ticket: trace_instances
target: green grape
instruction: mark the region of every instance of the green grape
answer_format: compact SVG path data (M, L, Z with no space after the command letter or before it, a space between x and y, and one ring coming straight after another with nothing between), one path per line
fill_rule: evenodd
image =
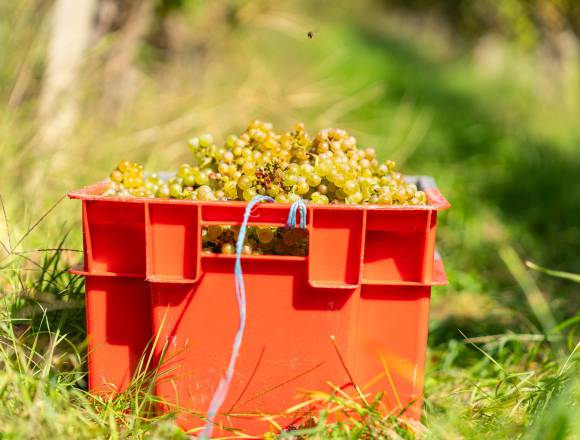
M230 168L230 167L227 163L223 162L220 162L218 166L218 172L222 174L229 174Z
M256 167L254 163L252 162L245 162L242 166L242 171L244 174L251 175L255 173L256 169Z
M239 179L237 184L240 189L245 190L249 189L252 185L252 179L249 177L245 175L242 175Z
M188 174L183 177L183 185L191 187L195 185L196 181L196 180L195 176L191 174Z
M330 144L330 150L336 153L342 151L342 144L338 141L331 141Z
M182 187L181 185L177 183L174 183L169 186L169 192L171 197L176 198L180 198L182 193Z
M105 190L102 195L105 196L113 196L117 195L118 192L120 192L120 185L115 182L109 182Z
M199 146L204 147L208 147L212 145L214 140L213 141L213 136L210 134L204 134L199 137Z
M168 185L164 184L160 186L159 187L157 191L156 196L156 197L161 198L169 198L170 196L170 190Z
M417 204L426 204L427 202L427 200L426 193L422 191L417 191L415 196L417 199L419 203Z
M249 201L253 199L257 194L256 190L252 187L248 188L243 191L243 198L245 201Z
M300 169L299 165L295 163L291 163L288 167L288 172L289 172L296 175L299 174L300 170Z
M298 194L291 192L287 194L288 201L289 203L293 203L297 201L300 197Z
M152 173L147 177L147 181L150 182L157 184L159 184L160 183L162 179L156 174L158 173Z
M123 181L123 185L128 188L134 188L136 183L136 179L132 176L128 175L130 176L125 177Z
M196 191L192 190L190 187L186 187L185 189L184 187L180 197L181 199L190 200L195 200L197 197Z
M226 146L230 148L233 148L237 139L238 138L234 135L229 135L226 140Z
M193 137L188 141L188 145L191 150L194 151L198 149L200 145L200 139L197 137Z
M229 151L226 151L224 154L222 159L227 163L230 163L234 161L234 156L233 152Z
M237 188L238 184L234 181L228 181L223 185L225 196L228 198L233 199L237 197Z
M309 186L313 187L317 187L321 184L321 180L322 180L320 176L312 173L313 174L309 174L306 178Z
M342 174L338 173L340 174L335 174L333 177L333 182L338 188L342 188L346 181L346 177Z
M349 149L352 148L356 148L356 146L357 142L355 137L351 136L349 136L345 131L343 138L344 136L343 145L346 146L344 147Z
M364 177L369 178L373 176L373 173L371 169L369 168L365 168L367 169L362 169L360 174Z
M257 228L256 235L260 243L270 243L274 238L274 231L269 227L259 227L261 228Z
M363 197L361 193L360 192L356 192L353 194L349 195L345 198L345 202L351 204L358 204L362 201Z
M211 157L217 161L222 160L223 157L226 151L226 149L224 148L217 148L213 154L211 154Z
M201 185L197 190L197 195L198 199L202 201L206 201L215 200L215 196L212 189L210 187L206 185Z
M338 172L343 174L347 175L350 173L351 169L350 165L346 163L342 163L342 162L338 164L337 167Z
M308 184L304 178L302 177L301 176L296 184L296 193L300 195L306 194L308 192L310 188Z
M224 254L234 254L235 252L235 248L233 244L228 242L224 243L223 243L221 247L221 253Z
M211 225L207 227L207 238L211 240L217 240L222 234L223 228L219 225Z
M283 185L286 187L292 187L296 184L298 180L298 176L297 175L293 173L287 172L284 176Z
M271 197L276 197L282 190L282 188L277 184L272 184L268 187L267 191L267 195Z
M178 169L177 174L178 176L183 178L184 177L191 173L191 166L187 164L182 164Z
M210 170L205 169L198 172L195 176L195 180L198 185L205 185L210 182L209 181L209 174Z
M300 166L300 171L303 176L307 176L314 173L314 167L308 163L305 163Z
M345 172L345 177L348 179L352 180L356 180L359 175L359 173L355 167L349 167Z
M133 194L134 196L144 198L148 196L147 190L144 188L136 188Z
M398 189L394 195L394 200L400 203L401 203L405 202L408 198L408 194L406 190L404 188Z
M350 196L354 194L359 191L359 186L356 180L349 180L344 183L344 185L342 189L344 193Z
M118 165L117 168L117 169L123 173L124 173L130 169L131 167L131 162L127 160L121 160Z
M325 141L318 144L317 151L319 153L324 153L329 151L330 150L330 146L328 142Z
M152 193L156 193L159 185L156 184L148 180L148 181L145 182L144 186L146 190L152 192Z
M183 179L180 177L175 176L171 178L170 178L168 182L169 184L173 184L176 183L180 185L184 184L183 183Z
M363 201L368 201L372 195L372 193L368 187L366 186L362 186L360 191L362 195L363 199Z
M390 193L386 193L378 196L378 203L380 204L384 204L389 205L393 204L393 198Z
M329 163L324 161L321 161L316 165L314 170L316 174L322 177L326 176L330 173L331 169L331 167Z
M120 183L123 181L123 174L120 170L116 169L114 170L113 170L110 176L110 178L113 182Z

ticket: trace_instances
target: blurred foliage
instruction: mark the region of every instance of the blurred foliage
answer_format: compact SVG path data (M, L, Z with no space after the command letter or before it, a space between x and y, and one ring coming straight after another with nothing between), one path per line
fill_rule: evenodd
M471 38L478 37L490 33L498 33L525 48L535 47L538 43L555 33L565 30L569 30L580 36L580 3L576 0L461 0L378 0L387 5L392 6L416 13L434 13L463 37Z

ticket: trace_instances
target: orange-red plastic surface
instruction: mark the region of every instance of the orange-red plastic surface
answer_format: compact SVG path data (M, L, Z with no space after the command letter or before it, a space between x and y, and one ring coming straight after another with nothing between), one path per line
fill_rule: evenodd
M409 207L387 206L308 205L309 254L305 257L263 255L242 257L248 307L247 328L231 388L218 422L256 435L268 429L268 423L261 421L257 414L279 414L297 402L301 392L328 388L327 381L351 391L350 381L330 338L334 339L357 385L367 392L384 391L391 408L410 406L406 414L416 418L420 414L431 286L446 284L442 264L434 252L437 211L450 207L435 187L427 189L430 205ZM241 224L245 202L203 202L151 199L111 199L100 196L103 183L69 194L82 200L85 259L84 273L87 277L87 308L90 388L94 391L122 391L127 385L139 356L153 335L160 335L155 354L161 367L155 391L168 402L167 411L180 407L179 423L186 429L198 427L229 360L234 335L238 325L238 308L234 293L234 255L206 255L201 252L201 227L210 224ZM255 208L249 224L283 226L287 220L289 204L261 204Z
M119 277L86 275L86 314L87 318L89 386L91 391L108 394L120 392L126 389L136 371L143 352L150 341L152 332L150 309L150 297L148 284L142 279Z

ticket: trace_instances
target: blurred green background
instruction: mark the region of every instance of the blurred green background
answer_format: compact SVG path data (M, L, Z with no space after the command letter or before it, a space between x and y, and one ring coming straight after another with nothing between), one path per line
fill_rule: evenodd
M311 132L332 125L350 130L362 145L376 147L382 159L393 158L406 174L431 174L454 207L442 216L439 245L451 284L434 292L432 311L425 423L427 435L439 438L488 437L573 438L579 431L577 364L579 291L572 274L580 271L580 2L574 0L363 0L359 1L179 0L21 0L0 2L0 192L3 208L0 225L0 308L8 326L0 338L31 348L26 336L38 331L62 331L75 346L65 367L55 364L46 377L76 372L65 390L84 387L82 286L62 271L81 259L80 205L62 198L68 191L104 178L121 158L143 162L149 170L172 169L189 158L185 142L192 135L210 132L221 140L253 119L271 120L279 130L301 120ZM2 388L2 380L15 384L30 372L14 367L16 378L0 375L0 399L24 400L17 409L0 402L0 433L29 439L31 422L43 427L41 433L63 434L51 420L30 422L23 390ZM568 273L557 277L525 267L526 261ZM106 436L113 425L96 417L90 421ZM42 306L51 311L43 324L33 324ZM8 372L14 355L9 353L0 362ZM79 415L89 410L72 402ZM14 315L25 322L13 328Z

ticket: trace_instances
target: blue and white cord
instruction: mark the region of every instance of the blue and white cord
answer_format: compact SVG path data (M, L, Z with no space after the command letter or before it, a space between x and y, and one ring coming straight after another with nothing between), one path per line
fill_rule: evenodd
M214 421L217 414L227 396L232 379L236 362L238 357L246 324L247 311L245 287L241 264L241 256L247 230L247 226L252 209L257 204L263 202L274 202L273 198L266 196L258 195L249 202L245 210L242 224L240 228L236 244L235 277L235 290L236 298L238 303L240 323L234 340L230 360L225 374L221 379L209 407L207 421L199 438L205 440L211 438L214 426ZM299 199L291 205L286 227L293 229L296 227L297 217L298 211L300 214L300 219L299 228L306 229L306 204L303 199Z

